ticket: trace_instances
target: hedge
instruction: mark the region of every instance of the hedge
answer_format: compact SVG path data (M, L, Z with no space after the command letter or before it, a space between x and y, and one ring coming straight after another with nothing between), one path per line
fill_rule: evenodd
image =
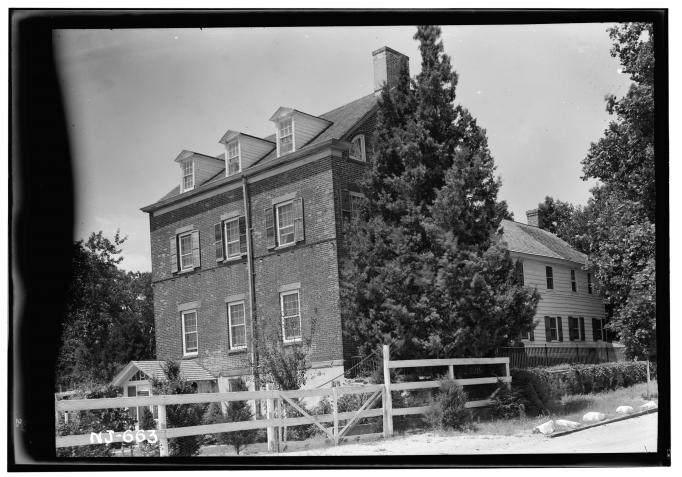
M597 393L630 386L646 381L646 362L625 361L587 365L580 364L511 370L512 386L521 395L526 411L530 414L538 414L548 412L555 408L558 401L564 395ZM651 374L653 380L656 376L656 369L654 364Z

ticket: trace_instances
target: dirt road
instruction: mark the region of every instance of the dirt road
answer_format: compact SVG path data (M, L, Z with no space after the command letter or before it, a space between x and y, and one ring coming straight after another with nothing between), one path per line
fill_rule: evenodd
M551 438L537 434L528 433L511 436L478 435L474 434L449 436L429 433L363 443L351 444L286 453L286 455L425 455L448 454L475 454L578 453L609 453L656 452L658 412L646 415L589 429L560 437Z

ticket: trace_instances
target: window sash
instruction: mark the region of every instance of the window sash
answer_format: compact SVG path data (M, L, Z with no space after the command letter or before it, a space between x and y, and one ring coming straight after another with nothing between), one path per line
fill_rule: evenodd
M246 348L246 335L245 312L244 302L237 303L232 303L228 304L228 318L229 324L230 346L231 349L237 349Z
M553 289L553 271L552 267L546 266L546 283L547 289Z
M282 328L283 334L283 341L288 342L302 339L301 326L300 303L300 297L298 291L295 292L281 293L281 300ZM295 297L295 299L291 299L291 297Z
M280 155L286 153L293 151L293 123L291 118L281 122L279 126L279 151Z
M359 216L364 196L350 192L350 196L351 218L356 220Z
M577 292L577 285L575 269L570 271L571 279L571 288L573 292Z
M226 252L227 258L231 258L241 256L240 245L239 223L239 219L237 218L225 222L225 234Z
M196 311L188 311L182 313L183 343L183 355L189 355L198 354L198 323Z
M187 190L192 189L194 185L193 162L190 161L183 164L183 190Z
M180 258L181 270L186 270L194 268L193 267L192 236L190 232L179 236L178 240L179 244L179 252Z
M555 317L550 317L549 324L550 322L550 339L553 341L558 341L558 335L557 318Z
M349 154L350 158L360 161L366 161L365 146L365 139L363 135L359 135L354 138L351 143L350 153Z
M592 282L592 278L590 273L587 274L588 293L588 294L592 294L593 293Z
M276 206L277 216L278 244L281 246L296 242L295 241L294 212L293 207L293 200Z

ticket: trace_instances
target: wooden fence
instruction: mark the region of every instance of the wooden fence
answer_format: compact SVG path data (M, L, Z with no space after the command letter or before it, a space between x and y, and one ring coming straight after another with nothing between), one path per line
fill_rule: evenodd
M337 446L360 419L382 416L383 435L390 438L393 434L393 416L424 414L430 406L392 409L391 391L397 391L436 388L440 386L440 381L427 381L390 383L390 370L395 368L448 366L449 377L463 386L497 383L501 381L510 384L509 358L499 358L400 360L390 361L389 356L389 347L384 345L383 352L384 384L307 389L288 391L270 389L255 391L126 397L99 399L55 400L56 418L61 413L76 411L147 406L158 406L158 428L155 433L160 445L160 456L168 456L168 439L187 436L222 433L254 429L267 429L269 451L278 451L277 428L314 424ZM266 401L266 419L173 428L167 428L166 406L201 403L219 403L249 400ZM454 379L454 366L504 364L506 369L506 375L502 377L484 377L461 379ZM331 414L311 415L293 399L329 396L332 410ZM95 444L102 441L93 434L56 436L56 448ZM370 394L357 411L339 412L338 402L341 395ZM275 416L275 409L281 410L285 402L298 411L302 417L282 417L281 411ZM490 400L467 401L466 407L472 408L490 405ZM124 442L124 434L115 432L106 442ZM371 408L381 399L381 407ZM326 427L322 423L331 423L331 427ZM340 425L346 420L345 427Z

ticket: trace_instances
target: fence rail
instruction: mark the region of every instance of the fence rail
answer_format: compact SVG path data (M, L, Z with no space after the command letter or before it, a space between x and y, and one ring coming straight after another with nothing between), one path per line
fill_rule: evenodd
M168 439L187 436L240 431L254 429L267 429L269 451L277 450L277 428L315 424L337 445L358 421L365 418L382 416L383 436L388 437L393 436L393 417L426 413L431 406L422 406L393 409L391 392L419 389L432 389L441 386L439 381L424 381L391 383L390 370L398 368L421 368L447 365L449 377L464 387L502 382L510 386L509 357L471 359L389 360L389 346L383 346L383 364L384 384L379 384L283 391L272 389L270 384L266 390L219 393L207 393L172 395L159 395L97 399L55 400L56 418L61 413L77 411L148 406L158 406L158 428L156 432L160 445L160 456L168 456ZM166 405L176 405L253 400L266 402L266 419L173 428L167 428L166 415ZM501 377L455 378L454 366L488 365L486 364L505 364L506 375ZM332 414L312 415L292 400L307 397L321 397L330 396ZM56 437L56 448L87 445L103 442L94 438L96 433ZM357 411L339 412L338 401L342 395L368 394L369 396ZM290 405L303 416L291 417L275 416L274 409L281 409L284 402ZM490 405L490 400L468 400L466 408L475 408ZM122 433L114 433L105 443L125 442ZM322 423L332 423L332 427L326 428ZM381 407L371 408L380 401ZM347 424L341 428L340 421Z

